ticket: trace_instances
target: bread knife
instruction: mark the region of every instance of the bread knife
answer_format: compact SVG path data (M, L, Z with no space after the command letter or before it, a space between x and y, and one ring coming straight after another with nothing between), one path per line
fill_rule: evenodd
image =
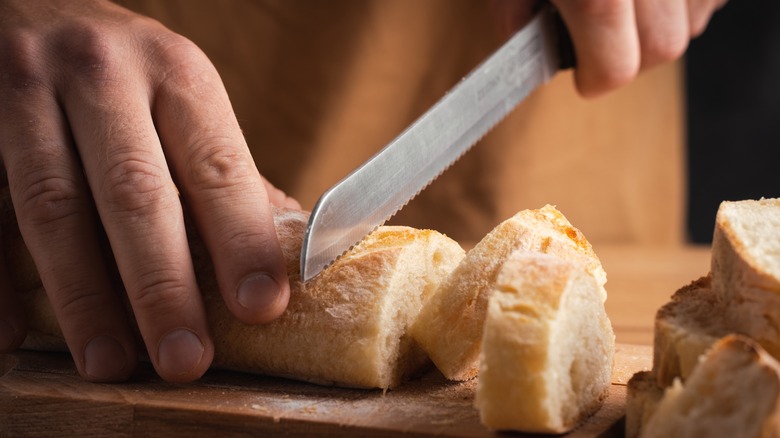
M536 88L547 81L560 69L573 66L574 58L571 43L558 14L550 7L542 7L531 20L488 58L463 79L432 107L385 147L322 195L315 205L309 219L302 246L300 271L304 281L311 279L371 232L390 218L459 158L510 112Z

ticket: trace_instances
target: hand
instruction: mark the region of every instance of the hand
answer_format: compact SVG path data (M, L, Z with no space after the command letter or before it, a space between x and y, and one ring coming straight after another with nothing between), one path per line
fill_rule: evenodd
M579 93L586 97L596 96L624 85L633 80L640 71L681 57L687 48L689 41L703 32L712 14L727 1L723 0L551 0L560 13L572 38L577 60L575 80ZM510 27L517 28L524 24L536 2L525 0L493 0L497 15Z
M159 375L170 382L185 382L199 378L211 363L214 349L195 278L184 228L183 205L189 211L214 261L217 280L228 308L245 323L263 323L278 317L288 304L289 288L285 265L274 229L270 204L299 208L298 204L265 181L256 169L219 76L204 54L192 43L150 19L135 14L105 0L0 0L0 152L21 232L30 251L80 373L92 381L125 380L133 371L137 358L133 334L120 297L112 290L107 261L101 256L101 225L107 236L150 359ZM0 352L17 347L25 335L24 321L4 269L0 269Z

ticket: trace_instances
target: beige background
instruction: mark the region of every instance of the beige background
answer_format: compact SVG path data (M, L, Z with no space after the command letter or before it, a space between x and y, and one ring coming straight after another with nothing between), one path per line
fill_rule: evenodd
M135 0L119 2L157 19L196 42L212 59L222 76L262 174L311 209L319 194L395 137L460 78L500 44L502 37L486 0L340 0L324 2L274 0ZM682 82L678 63L647 72L631 85L599 99L586 101L576 95L570 73L563 73L535 93L470 152L395 217L393 222L437 229L462 242L473 242L518 210L554 203L594 244L607 243L662 245L683 242L684 171Z

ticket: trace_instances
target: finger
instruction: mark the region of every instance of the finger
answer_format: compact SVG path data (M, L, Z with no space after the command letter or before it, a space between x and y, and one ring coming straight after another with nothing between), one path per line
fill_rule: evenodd
M637 75L640 64L640 51L634 13L633 0L595 0L585 1L553 0L566 24L573 41L577 62L575 73L575 80L579 93L586 97L592 97L614 89L629 82Z
M701 35L706 28L713 13L725 4L727 0L688 0L687 4L688 8L688 14L690 34L691 37L695 37Z
M160 74L166 79L157 88L154 115L165 149L174 169L177 181L214 263L216 276L224 299L230 311L245 323L264 323L277 317L285 310L289 297L289 286L284 259L275 232L270 202L287 203L282 194L274 190L269 196L266 183L257 170L241 132L218 74L202 52L185 39L173 43L159 51L169 58L164 64L178 67Z
M81 177L81 171L69 141L70 136L51 89L42 85L45 81L38 72L45 71L34 61L38 58L21 39L13 46L6 45L2 58L6 61L7 74L0 85L0 95L4 103L0 108L0 153L7 169L9 186L21 232L33 259L80 373L88 379L99 381L125 380L133 371L136 361L135 343L121 303L112 291L95 230L95 217Z
M641 66L643 70L659 64L677 59L681 56L687 48L690 36L688 17L688 9L685 2L660 0L637 0L635 4L637 27L641 50Z
M502 32L507 35L510 35L530 21L533 17L533 13L536 8L538 1L499 0L493 0L490 2L491 10Z
M128 47L121 44L99 44L101 40L88 35L71 39L81 43L62 48L63 54L78 61L65 75L61 90L66 111L100 218L103 223L150 359L159 375L167 381L184 382L197 379L206 371L213 357L213 347L195 278L185 232L182 211L151 117L150 90L145 81L145 73L137 71L123 63L131 54L111 51Z

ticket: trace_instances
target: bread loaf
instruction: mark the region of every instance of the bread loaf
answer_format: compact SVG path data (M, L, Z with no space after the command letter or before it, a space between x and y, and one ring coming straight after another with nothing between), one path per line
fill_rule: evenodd
M599 408L610 384L614 353L614 334L605 311L601 285L582 263L547 254L528 252L521 248L514 251L503 263L490 295L484 326L479 376L475 401L482 423L491 429L563 434Z
M644 438L689 437L768 437L780 435L780 364L757 344L748 338L737 335L729 335L718 341L702 360L684 384L677 381L666 390L654 413L642 428L639 436Z
M597 256L583 234L578 230L554 207L548 205L538 210L524 210L498 225L465 255L464 259L425 305L411 331L412 335L422 346L436 365L449 380L464 380L474 377L478 371L478 361L489 296L495 285L496 276L510 253L517 250L552 254L565 259L579 261L596 280L602 304L606 299L606 292L603 287L606 281L606 275Z
M321 383L354 387L385 388L394 386L429 363L426 355L406 332L435 288L463 258L464 251L456 242L437 232L403 227L381 227L310 282L301 283L298 271L301 243L308 216L301 211L278 210L275 217L276 228L288 266L291 283L291 295L288 308L280 318L269 324L256 326L243 324L230 314L219 293L209 257L197 236L190 236L190 245L215 345L214 367L280 376ZM63 349L62 335L30 261L15 228L6 216L3 232L7 252L17 264L12 272L17 275L14 281L22 293L32 330L25 345L29 347Z

